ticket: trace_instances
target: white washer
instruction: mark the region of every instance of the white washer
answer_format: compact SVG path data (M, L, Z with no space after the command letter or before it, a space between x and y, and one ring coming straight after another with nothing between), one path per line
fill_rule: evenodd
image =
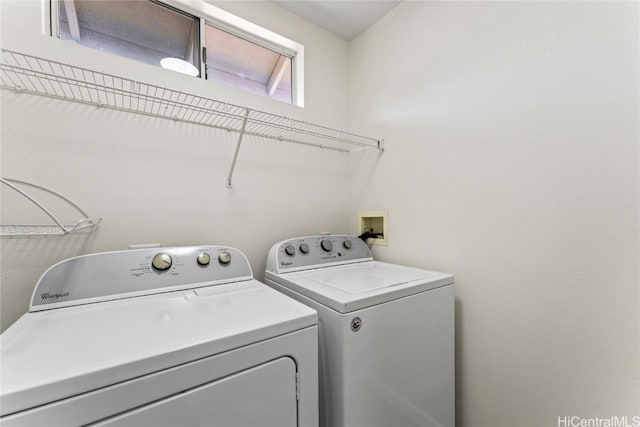
M50 426L54 425L217 426L318 426L317 341L317 315L313 310L254 280L247 258L237 249L219 246L198 246L124 251L96 254L69 259L53 266L40 279L33 294L30 310L0 336L0 423L5 427L16 425Z
M455 426L454 365L454 279L453 275L374 261L368 246L357 237L332 235L296 238L276 243L269 252L266 269L266 283L318 311L320 347L320 421L322 426L350 427Z

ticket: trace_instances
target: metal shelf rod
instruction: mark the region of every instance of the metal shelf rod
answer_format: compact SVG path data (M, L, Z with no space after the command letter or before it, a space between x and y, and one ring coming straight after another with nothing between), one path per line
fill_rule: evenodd
M232 178L235 167L237 160L241 144L245 132L247 121L249 114L249 109L247 109L245 115L243 122L242 127L240 131L236 147L226 184L227 188L232 188Z

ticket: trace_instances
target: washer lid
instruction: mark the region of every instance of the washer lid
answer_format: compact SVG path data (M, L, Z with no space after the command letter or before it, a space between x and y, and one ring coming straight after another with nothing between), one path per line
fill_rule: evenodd
M315 311L254 280L239 282L189 290L27 313L0 336L0 415L6 415L168 368L315 325L318 319Z
M318 302L342 313L346 313L454 283L452 274L442 273L375 261L370 261L341 266L329 267L277 275L267 272L267 277Z

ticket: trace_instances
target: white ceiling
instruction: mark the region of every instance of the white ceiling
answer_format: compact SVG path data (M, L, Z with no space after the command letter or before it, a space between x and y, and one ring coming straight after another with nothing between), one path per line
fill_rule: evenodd
M401 0L275 0L276 3L297 15L315 23L336 35L348 41L352 40L363 32L401 2Z

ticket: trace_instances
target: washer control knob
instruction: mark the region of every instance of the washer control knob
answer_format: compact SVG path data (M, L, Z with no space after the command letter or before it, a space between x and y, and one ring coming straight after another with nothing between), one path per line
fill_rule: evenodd
M285 248L285 253L290 256L294 256L295 254L295 247L292 245L287 245Z
M219 254L218 259L220 263L225 265L230 263L231 261L231 255L229 252L225 251Z
M202 252L198 254L197 259L197 263L202 266L210 265L209 264L211 259L210 255L206 252Z
M352 248L352 244L351 240L344 240L343 243L343 247L346 249L350 249Z
M327 239L325 239L321 241L321 246L324 251L329 252L332 250L333 250L333 246L332 242Z
M158 253L153 257L152 262L152 266L156 269L162 271L166 270L170 268L172 264L172 259L170 255L165 253Z
M305 243L301 243L299 247L301 253L305 254L309 253L309 245Z

